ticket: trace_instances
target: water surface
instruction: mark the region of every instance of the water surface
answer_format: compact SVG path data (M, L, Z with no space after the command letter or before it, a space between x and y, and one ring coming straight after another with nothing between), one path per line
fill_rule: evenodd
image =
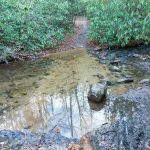
M47 132L51 130L58 132L67 137L80 137L86 133L101 126L103 124L112 122L121 115L127 115L131 116L134 111L135 105L124 101L117 101L115 104L109 101L99 104L89 103L87 99L87 95L90 85L96 83L100 82L100 80L109 79L115 79L114 75L109 70L107 66L99 63L98 59L91 55L84 49L77 49L72 51L62 52L51 55L47 58L30 62L26 62L14 63L10 65L1 65L0 68L0 130L6 129L7 130L17 130L24 131L28 130L32 132L40 133ZM114 91L118 93L123 93L128 90L124 85L121 89L118 85ZM113 104L113 112L109 111ZM122 108L122 104L125 106ZM101 76L101 79L98 77Z

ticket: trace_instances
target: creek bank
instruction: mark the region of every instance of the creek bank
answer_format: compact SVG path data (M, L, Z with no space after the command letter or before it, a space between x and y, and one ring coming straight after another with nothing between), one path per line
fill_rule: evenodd
M150 118L148 117L150 113L150 81L149 77L150 69L150 46L141 46L136 48L125 50L118 50L112 51L108 50L104 51L89 51L93 54L99 58L100 63L106 64L112 72L116 77L121 78L117 81L113 81L115 86L120 86L117 84L129 84L131 83L135 86L129 88L127 91L120 94L110 93L108 94L107 101L111 101L112 105L110 109L112 113L116 111L122 115L114 116L118 118L111 124L103 124L100 128L88 133L87 135L91 142L94 150L124 150L122 149L131 150L150 150ZM130 111L129 115L125 114L126 110ZM109 79L111 83L113 79ZM121 104L120 101L125 101ZM143 77L146 75L148 78ZM117 107L118 104L121 107ZM125 104L128 103L128 105Z
M106 124L102 126L103 127L99 129L95 131L94 130L94 135L92 132L87 134L93 146L93 150L101 150L99 149L108 150L120 150L124 149L133 150L148 150L150 149L145 149L149 146L150 136L150 118L148 117L150 113L150 91L150 84L142 87L140 88L128 90L130 91L125 94L123 94L119 96L111 96L111 98L115 101L118 99L131 102L136 104L136 107L137 111L133 110L133 114L128 116L125 115L118 119L114 124L110 125ZM121 111L124 111L124 106L121 106L123 110Z
M111 49L106 49L99 51L94 51L91 47L88 51L94 55L99 58L100 62L101 63L109 65L111 71L112 68L112 71L120 71L123 69L123 65L132 65L139 69L144 71L148 73L150 73L150 45L143 45L139 46L130 48L122 49L115 49L109 50ZM120 68L121 70L119 70Z

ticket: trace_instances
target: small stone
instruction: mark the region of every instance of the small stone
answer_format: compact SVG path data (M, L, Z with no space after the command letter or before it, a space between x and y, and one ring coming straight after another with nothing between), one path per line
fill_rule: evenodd
M33 74L30 74L27 76L31 77L35 77L37 75Z
M134 79L132 78L124 78L119 80L118 79L117 83L130 83L134 81Z
M50 75L50 73L47 73L47 72L43 74L46 76Z
M121 72L121 69L119 67L115 66L111 66L110 69L111 71L116 72Z
M60 133L60 129L58 128L56 128L55 131L56 133Z
M76 47L75 46L71 46L71 48L75 49Z
M110 64L114 65L118 65L120 63L120 59L115 59L115 60L110 62Z
M94 48L94 51L101 51L102 49L102 48L98 46Z
M132 78L132 75L128 75L124 74L123 76L125 76L127 78Z
M23 92L20 94L24 95L27 95L27 92Z
M15 98L14 94L9 94L8 97L11 98Z
M92 75L99 78L100 79L104 79L104 76L100 74L96 74L98 75Z
M139 84L141 84L150 83L150 79L144 79L140 81Z
M109 86L113 85L112 81L106 81L106 85Z

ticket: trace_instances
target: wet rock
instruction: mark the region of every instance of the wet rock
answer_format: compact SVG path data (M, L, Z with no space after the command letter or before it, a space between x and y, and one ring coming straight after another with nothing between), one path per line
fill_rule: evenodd
M34 125L28 125L23 128L25 129L29 129Z
M121 69L119 67L115 66L111 66L109 69L111 70L109 71L116 72L121 72Z
M98 75L92 75L98 77L100 79L104 79L104 76L100 74L96 74Z
M112 86L114 83L111 81L106 81L106 85L108 86Z
M24 95L27 95L27 92L23 92L20 94Z
M117 83L130 83L134 81L134 79L132 78L124 78L119 80L118 79Z
M144 79L140 81L139 84L143 84L150 83L150 79Z
M150 139L145 145L145 149L143 150L150 150Z
M50 75L50 73L46 72L43 74L46 76Z
M105 100L107 93L107 86L104 84L96 83L98 84L95 84L91 85L90 89L88 93L88 100L90 101L99 103Z
M116 59L112 61L109 63L112 65L117 65L121 62L120 59Z
M10 99L14 98L17 98L19 96L17 94L11 93L9 95L8 93L8 98L12 98Z
M84 48L84 46L83 45L79 45L78 48Z
M123 74L124 77L128 78L132 78L134 76L127 74Z
M35 77L37 75L35 74L29 74L28 77Z
M94 51L101 51L102 49L102 48L98 46L94 48Z

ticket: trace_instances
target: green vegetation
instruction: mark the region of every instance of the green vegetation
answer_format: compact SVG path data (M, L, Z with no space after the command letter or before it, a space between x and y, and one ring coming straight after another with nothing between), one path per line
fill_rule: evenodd
M13 55L16 51L26 51L31 53L36 52L42 49L48 48L52 48L56 46L58 41L62 41L64 39L64 35L66 31L68 31L72 25L72 20L70 12L70 2L63 0L27 0L1 0L0 3L0 32L0 60L4 59L5 61L6 57L8 57Z
M89 1L87 9L87 14L90 21L90 33L89 35L92 41L102 45L113 46L123 46L134 45L142 43L149 43L150 41L150 23L148 14L149 14L150 5L150 1L148 0L96 0L94 1Z
M87 16L90 22L89 29L89 36L91 40L97 43L102 45L113 46L124 46L137 44L142 43L150 43L150 0L1 0L0 3L0 61L7 61L8 58L14 56L16 52L20 52L21 51L29 53L36 53L44 49L57 47L58 42L63 41L67 32L71 30L73 26L73 20L74 16Z

